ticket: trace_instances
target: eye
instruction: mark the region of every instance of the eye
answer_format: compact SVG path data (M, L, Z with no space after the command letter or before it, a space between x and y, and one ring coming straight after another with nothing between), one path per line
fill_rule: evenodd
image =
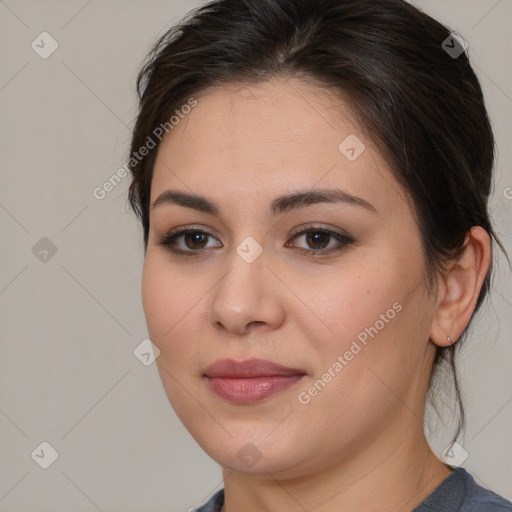
M342 250L348 245L353 243L353 239L347 235L316 227L304 230L294 235L292 241L304 237L305 242L310 249L300 247L298 253L319 256Z
M294 244L286 243L284 247L293 247L297 248L299 253L308 255L319 256L342 250L348 245L354 242L352 238L347 235L322 228L317 227L313 227L301 231L293 235L292 240L303 238L309 249L298 247ZM158 244L164 247L172 253L182 256L195 256L207 249L214 247L222 247L221 243L209 245L209 239L217 240L212 234L207 231L185 227L167 234L158 240Z
M208 245L208 238L215 238L211 234L206 231L195 229L181 229L178 231L174 231L169 233L162 238L158 240L158 244L164 247L175 254L184 255L194 255L204 249L208 249L212 247Z

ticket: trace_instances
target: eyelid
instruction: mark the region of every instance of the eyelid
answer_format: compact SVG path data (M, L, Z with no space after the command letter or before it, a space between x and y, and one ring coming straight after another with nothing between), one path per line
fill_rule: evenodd
M355 242L352 236L344 232L335 231L330 228L319 226L315 224L308 224L306 225L302 225L300 229L291 236L290 241L312 232L321 232L327 234L331 239L335 239L337 242L336 246L324 249L308 249L294 246L288 242L284 245L287 247L295 247L295 251L300 254L317 258L328 257L336 253L339 253Z
M217 237L214 235L206 228L196 224L189 224L191 225L186 225L180 226L169 231L164 234L164 237L168 237L173 235L174 234L181 233L184 231L198 231L203 232L213 237Z
M217 237L204 227L200 227L197 225L182 225L164 233L163 235L156 237L156 243L164 249L172 253L177 256L187 256L191 257L195 256L199 256L203 253L208 252L212 248L208 248L197 250L185 250L177 249L173 246L176 240L190 232L204 234L220 242Z
M334 238L338 241L338 245L327 249L308 249L296 247L297 252L304 255L309 255L317 257L326 256L334 252L338 252L354 242L353 238L345 232L334 231L338 228L329 228L325 226L319 226L318 223L307 223L292 231L288 242L286 242L285 247L290 247L289 241L291 241L310 232L323 232ZM197 225L183 225L169 231L157 240L158 244L178 256L199 256L203 253L209 253L211 248L205 248L194 250L187 250L175 249L173 246L174 241L190 232L197 233L201 233L215 239L222 244L215 235L205 228Z
M305 223L295 230L293 230L290 236L293 238L300 234L302 234L305 232L316 229L319 231L323 231L335 234L349 239L353 238L349 234L343 231L338 228L333 228L325 226L318 225L318 223Z
M350 235L342 231L333 231L337 228L332 228L324 226L320 226L316 223L308 223L302 225L291 232L290 237L293 238L311 229L317 229L320 231L324 231L333 233L351 239ZM163 238L168 238L175 234L182 233L188 231L195 231L202 232L211 236L217 239L216 235L212 234L209 230L196 224L190 224L177 227L168 232L166 232Z

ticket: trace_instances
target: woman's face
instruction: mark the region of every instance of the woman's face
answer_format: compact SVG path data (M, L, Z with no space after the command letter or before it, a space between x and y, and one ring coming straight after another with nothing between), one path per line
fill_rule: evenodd
M435 347L428 340L435 312L435 302L427 295L420 234L407 201L383 159L343 110L343 104L301 81L280 79L260 85L220 87L196 97L197 105L164 137L158 152L151 189L150 231L143 276L143 304L151 339L160 351L157 363L166 394L181 421L208 454L226 468L254 473L282 471L281 476L315 472L360 453L387 458L405 432L422 431L422 407ZM217 375L207 368L221 359L237 363L259 358L290 369L283 372L256 364L253 373L232 373L238 367L220 362ZM189 231L168 240L169 246L159 244L170 232ZM183 195L161 195L171 190Z

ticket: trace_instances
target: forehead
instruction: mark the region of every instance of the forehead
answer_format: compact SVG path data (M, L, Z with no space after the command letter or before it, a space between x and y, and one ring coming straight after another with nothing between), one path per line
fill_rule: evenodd
M267 198L297 188L332 186L343 187L349 192L373 199L373 204L386 208L397 207L403 192L393 177L384 159L358 125L347 103L322 89L298 80L288 79L277 79L256 85L231 84L214 88L195 97L197 104L163 139L159 148L154 170L151 194L151 202L166 188L176 188L210 195L214 191L221 194L227 193L232 202L256 197Z

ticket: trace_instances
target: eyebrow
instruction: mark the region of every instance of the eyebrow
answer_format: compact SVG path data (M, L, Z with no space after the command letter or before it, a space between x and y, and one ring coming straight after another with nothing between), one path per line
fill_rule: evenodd
M281 214L297 209L320 203L341 203L363 208L375 214L378 214L376 208L364 199L357 197L337 188L335 189L324 189L299 191L283 195L276 198L271 202L270 208L271 214L275 216ZM217 216L221 216L221 208L211 199L198 195L175 190L166 190L158 196L150 208L153 209L160 205L167 204L173 204L192 209Z

